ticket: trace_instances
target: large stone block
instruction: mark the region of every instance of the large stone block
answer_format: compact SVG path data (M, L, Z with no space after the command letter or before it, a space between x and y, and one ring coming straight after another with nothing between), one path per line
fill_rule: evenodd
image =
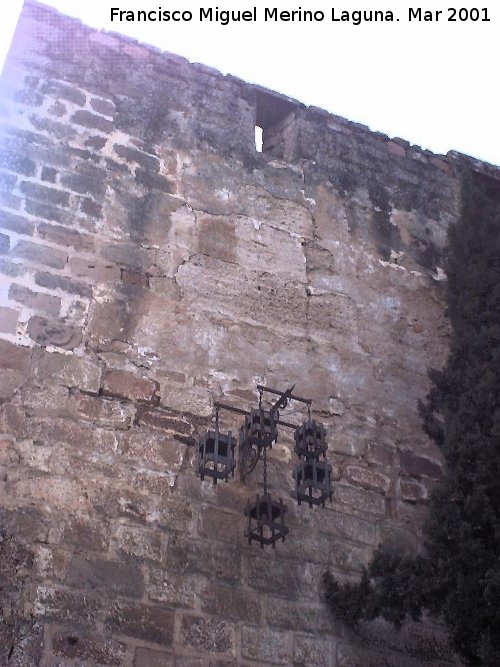
M285 665L290 663L292 656L292 652L291 643L287 634L283 632L275 631L265 627L256 628L258 627L243 626L241 634L241 651L244 658L255 661L260 664L268 663Z
M133 667L177 667L177 661L172 653L168 653L147 648L137 647L135 653Z
M102 608L103 601L99 594L95 597L79 592L69 591L49 586L39 585L37 589L34 610L35 616L40 619L62 623L80 632L85 628L94 627L98 616Z
M89 393L96 394L99 392L101 381L101 370L100 366L83 358L72 355L68 355L57 353L45 353L38 361L36 371L37 376L39 380L44 383L56 383L64 386L76 388Z
M31 357L31 349L25 347L19 346L4 340L0 340L0 365L2 372L0 379L0 399L6 399L13 395L16 390L23 385L28 378L30 373Z
M106 371L103 377L102 384L102 392L106 395L119 397L134 401L156 402L157 383L147 378L139 377L129 372L116 370Z
M131 559L138 562L149 562L166 565L165 552L165 545L166 541L159 531L146 530L142 527L138 527L119 525L116 530L113 539L114 548L121 558L127 559Z
M51 643L53 652L57 655L69 659L81 661L94 661L100 665L113 666L121 667L125 658L127 647L124 643L116 641L110 638L101 637L94 635L89 636L78 632L71 632L57 631L53 634Z
M210 615L218 618L240 620L247 623L258 624L262 621L263 605L264 601L262 596L250 591L233 587L229 587L218 584L207 584L203 589L201 595L201 610Z
M10 334L15 334L17 330L18 323L20 311L15 309L11 308L0 307L0 332Z
M35 292L25 286L14 283L10 286L9 293L9 299L36 311L40 311L45 314L49 315L58 315L61 307L61 301L60 297L40 292Z
M76 588L96 590L101 592L105 591L108 596L122 596L136 598L142 597L144 586L143 576L139 567L131 563L107 560L91 556L75 555L69 565L66 580L67 585Z
M39 316L32 316L29 321L27 331L31 339L42 347L53 346L68 350L73 350L81 344L82 340L82 334L81 330L75 327L66 325L63 320L49 319Z
M332 642L329 640L320 639L316 636L310 636L296 635L294 638L294 667L309 667L313 665L316 667L331 667L332 663Z
M170 608L173 607L177 608L194 609L196 601L198 597L197 592L198 585L197 578L192 576L178 575L164 569L157 569L153 568L150 573L150 581L148 589L149 598Z
M174 622L174 613L156 606L141 604L130 604L123 602L114 602L105 620L105 627L113 633L165 646L171 646L173 642Z
M213 618L207 618L196 616L184 615L182 619L181 630L181 636L182 642L189 646L200 650L204 652L215 653L229 653L234 651L234 644L235 640L234 627L231 623Z

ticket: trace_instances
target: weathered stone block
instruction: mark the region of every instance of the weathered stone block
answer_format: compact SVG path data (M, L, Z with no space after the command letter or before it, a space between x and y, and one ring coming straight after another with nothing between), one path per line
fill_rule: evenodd
M94 241L92 237L72 229L65 227L40 222L37 228L39 237L50 243L65 247L69 247L86 252L94 252Z
M80 419L94 423L98 423L101 427L110 427L128 429L132 423L135 417L135 407L130 404L103 398L78 394L72 396L70 402L69 407L71 411L78 415Z
M164 496L160 506L157 519L160 527L175 532L183 532L187 534L192 534L196 518L194 511L191 505L185 502L180 498Z
M20 188L21 192L27 196L40 201L59 206L67 207L69 204L69 199L70 195L69 192L28 181L26 181L21 183Z
M154 498L150 495L126 489L119 489L117 490L104 488L99 490L95 495L93 502L97 514L107 520L111 516L116 516L117 518L126 519L128 523L135 523L139 525L144 525L152 523L156 518L156 503Z
M292 653L289 638L286 633L271 630L265 627L260 628L244 626L241 633L241 648L242 656L247 659L253 660L259 663L284 664L289 664L292 658L291 653Z
M50 315L58 315L61 304L61 300L59 297L39 292L35 292L25 286L14 283L9 287L9 299L17 302L31 309L38 310Z
M142 378L125 371L114 370L105 372L102 382L102 391L104 395L119 397L134 401L155 402L157 399L156 392L158 388L158 384L154 381L147 378Z
M115 144L113 148L115 152L119 157L123 158L129 162L135 162L145 169L148 170L152 170L158 173L160 164L158 158L147 154L134 148L118 144Z
M185 435L190 435L192 432L192 425L184 419L173 417L168 413L157 410L146 410L140 413L139 422L167 432Z
M106 189L106 183L105 178L97 178L87 174L79 173L67 173L62 175L60 181L62 186L74 192L85 195L86 194L98 197L102 197L105 193ZM105 171L103 175L105 177Z
M13 189L17 181L17 177L16 175L5 173L7 172L0 171L0 192L5 193L3 192L8 192Z
M71 517L61 526L62 532L60 539L61 544L65 546L70 545L78 550L103 551L107 551L109 544L109 528L106 524L96 521L86 520L74 517Z
M222 586L219 584L207 584L202 591L201 598L201 610L206 613L214 617L227 619L242 620L248 623L260 624L262 617L262 612L263 600L261 596L253 592L232 587Z
M38 361L36 372L37 376L42 382L49 383L56 382L64 386L74 387L86 392L96 394L99 392L101 381L101 370L98 365L79 357L55 353L45 353Z
M3 150L0 153L0 166L14 172L27 176L33 176L35 173L36 166L35 162L25 155L13 153L9 151Z
M96 590L101 594L104 590L107 595L140 598L144 591L143 575L138 567L130 563L117 561L108 561L91 556L75 555L70 563L66 579L67 585L77 588Z
M34 278L37 285L53 290L60 289L65 292L77 295L84 298L90 298L92 295L92 288L88 285L79 281L74 280L68 277L45 272L37 272Z
M15 257L19 257L28 261L51 267L51 268L60 269L64 268L67 260L67 253L53 248L49 246L39 244L26 241L19 241L11 252Z
M267 607L267 621L270 626L279 628L296 630L306 632L327 632L332 630L332 617L326 606L317 604L304 604L295 600L290 600L282 598L275 598L269 597Z
M296 635L294 638L294 658L293 663L294 667L309 667L313 665L316 667L330 667L332 663L332 655L331 641L320 639L316 636L306 636Z
M187 577L183 575L177 575L163 569L152 569L150 575L150 585L148 589L149 597L152 600L163 604L169 607L177 607L193 609L195 605L195 601L197 597L196 586L197 583L195 577Z
M0 433L6 435L21 437L24 435L24 428L25 414L23 410L16 405L8 403L3 403L0 407Z
M384 516L386 511L385 502L384 498L381 494L368 490L362 490L342 484L336 484L334 491L334 502L347 506L348 511L359 512L363 515L370 514L368 515Z
M69 210L62 209L47 203L26 198L25 201L25 208L27 212L37 217L56 222L61 224L70 225L74 224L74 218L72 212Z
M398 631L389 623L381 618L370 622L362 622L358 628L359 637L368 645L391 649L413 657L423 663L427 661L439 661L454 663L454 657L445 628L429 627L424 624L411 621L406 622Z
M422 484L416 482L405 480L399 480L399 486L400 496L404 501L414 503L423 501L428 498L428 491L426 487Z
M56 181L57 176L58 172L55 168L51 167L44 166L42 167L41 176L41 180L51 183L55 183Z
M0 234L0 254L4 254L8 253L10 245L10 237L4 234Z
M42 93L50 95L54 97L66 100L80 106L84 106L86 101L86 94L75 86L72 86L63 82L55 80L49 80L44 83L40 89Z
M424 476L436 479L442 479L443 475L441 464L437 461L421 455L415 454L413 451L405 449L400 451L400 463L402 472L408 475L416 477Z
M134 527L119 525L113 538L114 547L119 554L125 558L137 558L140 562L147 561L158 563L165 563L165 555L164 542L161 535L158 531L150 531L140 527Z
M69 389L58 385L46 386L42 388L30 385L22 387L21 394L22 405L28 416L37 416L46 417L66 414L66 408L68 403Z
M135 179L137 183L151 189L158 190L162 192L171 193L175 192L175 187L173 183L165 177L147 169L138 166L135 171Z
M113 123L99 115L93 113L86 110L78 110L70 117L70 121L81 126L92 129L96 129L104 133L109 133L113 131L114 127Z
M117 602L112 605L109 613L105 621L105 626L113 633L132 637L148 642L169 646L173 643L174 619L174 612L145 604L128 604L124 602Z
M199 514L198 521L198 533L208 539L218 539L235 543L243 533L246 521L242 512L237 514L219 510L220 509L212 507L202 508Z
M19 315L19 310L11 308L5 307L0 307L0 332L12 334L16 334Z
M30 318L27 331L30 338L40 345L45 347L50 345L59 347L68 350L72 350L80 345L82 341L82 334L81 330L71 326L66 325L63 321L51 320L38 316L34 316Z
M0 213L0 227L24 235L33 236L35 225L32 221L20 215L1 210Z
M181 631L181 637L183 642L189 646L196 648L205 652L218 653L228 653L234 651L234 629L233 625L225 621L212 618L206 618L198 616L190 616L186 615L182 618Z
M95 97L90 98L90 106L96 111L101 114L109 116L113 116L114 110L115 110L115 106L113 102L109 100L104 99Z
M349 465L344 469L346 479L355 484L368 489L372 489L387 494L391 486L391 480L389 476L370 468Z
M94 661L100 665L113 666L118 666L123 665L127 648L125 644L109 638L100 637L95 635L89 636L81 633L68 631L64 632L59 631L54 633L52 637L52 648L55 654L66 658L82 660L90 660Z
M121 273L120 269L115 263L98 260L89 260L78 257L72 257L69 261L70 270L72 274L78 277L86 278L90 279L93 283L98 283L112 281L116 281L121 279Z
M157 651L147 648L137 647L135 653L133 667L173 667L177 667L178 662L176 658L174 664L174 654Z
M86 627L91 627L95 625L99 613L102 607L102 598L98 596L94 598L80 592L76 592L59 589L52 586L44 586L40 585L37 589L34 610L36 617L47 620L59 622L78 628L79 631Z
M173 439L157 435L153 437L151 433L143 429L134 429L128 433L123 443L123 455L129 459L141 461L146 464L156 466L160 466L162 470L168 469L176 472L180 467L185 459L186 453L186 446L178 442Z
M241 551L237 546L233 546L226 543L212 543L205 541L201 542L185 535L178 533L170 536L167 551L167 561L174 572L197 573L212 577L215 581L219 580L235 584L241 580L241 570L242 566Z
M2 373L0 377L0 399L4 399L9 397L25 382L29 375L31 359L31 349L15 345L7 341L0 340L0 368L2 368Z
M97 220L102 218L102 206L94 201L88 197L84 197L81 201L80 207L81 211L92 218Z

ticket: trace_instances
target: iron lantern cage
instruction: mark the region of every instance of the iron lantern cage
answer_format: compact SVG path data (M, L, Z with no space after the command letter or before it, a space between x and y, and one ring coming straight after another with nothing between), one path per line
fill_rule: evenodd
M234 477L234 470L236 466L235 454L236 440L230 431L226 434L220 432L217 423L215 429L210 429L199 439L198 450L197 471L203 482L205 476L212 478L215 485L219 479L223 479L227 482L230 474Z
M309 503L309 507L321 505L323 508L327 499L332 500L332 492L331 478L332 466L326 461L320 461L317 459L313 458L308 460L301 460L296 467L293 473L293 476L296 482L296 489L295 496L299 506L302 501Z
M283 543L289 530L285 523L285 516L286 508L281 498L278 501L274 500L269 492L265 491L261 497L258 493L254 504L248 503L245 512L248 519L247 527L245 531L245 535L248 539L249 545L253 541L260 543L262 550L265 545L270 545L274 548L277 541L282 540Z
M251 409L250 414L245 417L245 421L240 430L240 445L262 448L263 447L271 447L278 437L278 430L277 426L279 418L279 413L275 410L267 411L260 407L257 409Z
M326 458L327 445L326 440L326 430L322 424L310 418L295 429L294 437L295 439L295 453L301 458L310 459L314 458L318 459L321 455Z

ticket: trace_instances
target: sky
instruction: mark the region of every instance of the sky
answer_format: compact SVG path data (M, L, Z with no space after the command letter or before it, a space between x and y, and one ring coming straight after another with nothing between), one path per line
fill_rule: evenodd
M406 3L377 0L335 2L280 0L118 0L45 0L47 4L94 27L130 35L138 40L177 54L290 96L308 105L317 106L393 137L399 137L439 154L452 149L500 166L500 88L498 84L500 29L500 4L489 0L470 0L471 5L465 0L435 0L427 6L411 0ZM192 21L111 21L111 7L124 11L153 10L192 12ZM0 29L0 63L5 58L22 0L9 0L2 9L2 23ZM256 10L257 21L223 23L200 18L200 7L214 12L218 10ZM265 8L281 11L313 11L324 14L324 21L265 21ZM353 14L356 10L393 12L394 21L363 21L356 26ZM351 20L332 20L332 5L335 19L349 16ZM416 20L420 8L422 21ZM410 20L410 7L414 17Z

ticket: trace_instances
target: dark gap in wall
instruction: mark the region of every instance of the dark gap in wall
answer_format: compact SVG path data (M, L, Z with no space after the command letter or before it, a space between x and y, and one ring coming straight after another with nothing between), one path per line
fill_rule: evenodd
M273 95L257 89L256 94L256 150L280 159L291 160L294 152L296 141L296 113L297 105L290 101L277 95ZM260 134L262 138L260 144Z

